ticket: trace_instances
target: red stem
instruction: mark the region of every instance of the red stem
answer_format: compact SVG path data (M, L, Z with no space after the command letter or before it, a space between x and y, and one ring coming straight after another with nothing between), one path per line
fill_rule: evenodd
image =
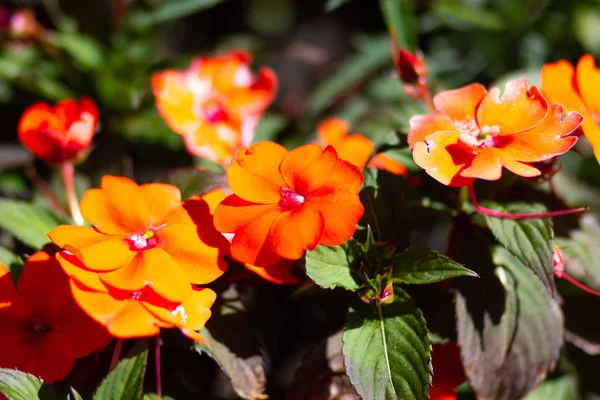
M432 98L431 93L427 84L423 84L425 85L422 85L423 95L424 100L428 108L431 113L435 113L436 111L434 103Z
M120 355L122 349L123 341L122 339L117 339L113 353L109 369L109 372L113 370L116 366L118 363Z
M156 383L156 389L157 399L160 400L162 399L162 387L161 380L160 351L160 335L157 335L155 342L155 361Z
M600 297L600 292L594 290L588 287L577 281L573 278L563 273L561 277L578 288L592 295Z
M80 226L84 224L84 220L80 211L79 205L79 201L75 190L74 169L73 164L69 161L65 161L60 166L68 207L73 220L74 220L75 224Z
M576 213L583 212L588 209L585 207L540 213L507 213L498 211L483 207L478 202L474 191L473 184L468 185L469 196L472 203L478 213L498 218L517 219L527 219L551 217Z

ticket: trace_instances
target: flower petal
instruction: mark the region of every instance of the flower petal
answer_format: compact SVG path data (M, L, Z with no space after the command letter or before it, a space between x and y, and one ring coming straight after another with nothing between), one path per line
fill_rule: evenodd
M587 108L574 86L575 78L575 72L573 66L564 59L555 63L544 65L541 71L542 89L543 93L551 102L563 105L565 111L577 111L581 113L587 113Z
M248 87L238 87L234 90L227 92L227 108L238 114L247 115L253 115L260 114L273 102L278 85L277 75L269 68L262 68L259 72L258 77Z
M523 163L514 160L504 155L500 149L491 147L479 150L470 166L460 171L460 175L467 178L475 178L488 180L492 181L497 180L501 177L503 166L518 175L525 177L540 176L540 171L533 167Z
M122 224L130 229L130 233L144 233L148 229L151 219L151 210L150 205L139 186L129 179L124 177L105 175L101 181L101 187L106 196L108 201L115 213L114 217L120 220Z
M580 58L577 67L576 73L577 87L586 106L589 111L598 115L600 115L600 94L598 90L600 87L600 70L596 67L593 55L587 54Z
M7 267L0 263L0 316L3 322L1 325L7 326L9 320L17 321L25 317L28 313L28 311L19 297L11 274ZM2 333L2 327L0 327L0 336ZM0 355L3 353L0 349Z
M324 120L318 124L317 129L317 136L321 145L326 146L337 142L344 139L350 130L350 124L346 121L340 118L331 117Z
M204 157L218 164L224 164L229 162L236 155L236 151L241 147L242 123L236 116L228 116L228 120L211 123L207 121L201 121L196 130L184 136L184 142L188 151L191 154L200 157Z
M391 157L385 153L380 153L374 156L368 164L367 167L372 167L387 171L395 175L401 175L406 176L408 172L406 167L402 164Z
M98 272L87 269L83 263L75 256L65 251L57 253L56 257L63 270L70 278L75 280L79 283L91 289L98 291L108 291L100 279Z
M89 189L84 195L81 201L81 211L84 219L93 225L97 229L103 233L110 235L117 235L126 236L134 233L130 227L126 226L110 203L104 191L100 189Z
M436 112L446 116L452 120L461 121L475 119L477 107L486 95L486 90L484 86L478 83L474 83L458 89L445 91L441 92L435 96L433 100Z
M426 137L431 134L436 132L457 130L457 128L448 116L437 113L436 114L424 115L416 115L410 119L410 123L411 129L407 138L410 149L413 149L415 144L419 142L425 141ZM474 121L474 117L469 117L465 120Z
M175 186L167 184L154 183L150 184L141 185L140 189L147 201L150 207L150 224L153 226L158 226L164 223L166 218L170 213L181 205L181 194L179 189Z
M269 232L268 240L272 250L281 257L293 260L301 259L307 249L313 250L318 245L324 229L325 222L321 214L305 204L293 211L289 211L281 212L273 223Z
M185 78L185 73L172 70L166 70L153 75L151 81L152 88L156 101L157 108L162 117L172 130L181 135L192 134L198 130L199 122L199 118L194 112L195 99L193 93L189 88Z
M235 195L230 195L217 206L214 216L214 223L217 230L224 233L233 233L241 227L261 217L266 213L271 212L277 208L277 204L260 204L249 202Z
M413 149L413 156L415 163L425 170L428 174L441 183L448 186L464 186L469 184L474 180L471 178L465 178L459 175L459 172L472 161L475 156L465 150L463 146L459 145L458 140L460 133L457 131L442 131L429 135L425 141L416 143Z
M331 143L337 153L339 158L348 162L356 166L360 169L364 168L370 156L375 149L374 145L369 139L362 135L358 134L347 135L343 140L335 143Z
M295 260L288 260L283 258L274 264L266 267L258 267L244 262L244 267L268 281L276 284L293 285L300 283L300 278L293 272L297 269Z
M280 172L288 187L294 190L305 197L312 191L317 189L324 184L330 176L332 169L336 166L338 159L338 155L331 145L324 150L317 144L308 144L299 147L290 152L282 161L280 167Z
M262 266L270 265L278 261L279 257L274 253L266 242L271 227L277 217L280 213L276 205L270 205L258 216L246 224L235 229L235 235L231 243L231 256L238 261L252 264ZM220 212L218 207L217 214Z
M528 130L539 124L545 117L548 112L549 107L548 102L538 90L535 86L529 88L526 79L516 79L506 83L504 91L500 98L500 88L492 88L481 102L477 110L477 120L479 128L499 126L500 135L506 135Z

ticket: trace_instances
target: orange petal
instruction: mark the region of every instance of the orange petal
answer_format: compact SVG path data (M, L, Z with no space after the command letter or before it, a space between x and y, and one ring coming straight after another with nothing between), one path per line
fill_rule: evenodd
M144 233L148 229L151 219L151 210L150 205L139 186L129 179L124 177L105 175L101 181L101 187L107 198L108 202L115 211L115 217L119 219L123 225L131 229L129 233Z
M296 270L296 261L284 259L283 258L279 261L272 265L264 267L258 267L247 263L243 264L247 269L258 275L262 278L270 282L277 284L292 285L296 285L300 282L300 278L293 272Z
M465 178L459 175L460 171L473 160L474 155L468 152L457 142L460 135L459 131L441 131L433 134L429 135L425 141L416 143L413 149L413 156L415 163L425 170L428 174L441 183L448 186L464 186L469 184L474 180L471 178Z
M242 133L242 121L237 118L232 117L226 121L211 123L204 121L201 122L196 130L184 136L184 142L188 151L193 155L206 158L218 164L223 164L227 163L234 157L236 152L241 147Z
M203 194L201 197L207 204L209 207L209 212L214 215L217 207L231 192L226 188L219 188Z
M419 142L425 141L427 136L435 132L457 130L457 128L448 116L440 114L431 114L429 115L418 115L411 118L410 123L411 129L407 138L410 149L413 149L415 144ZM474 117L468 117L467 121L475 121Z
M385 153L379 153L368 163L367 167L372 167L387 171L393 174L406 176L408 172L405 166L399 162L395 160Z
M275 220L280 213L276 205L271 205L261 214L244 225L235 229L235 235L231 243L231 248L230 252L232 257L239 261L261 266L270 265L277 261L279 257L275 254L267 244L267 238L270 229ZM220 212L218 207L217 214Z
M185 78L185 73L171 70L166 70L153 75L151 81L152 88L156 101L157 108L162 117L172 130L181 135L192 134L198 130L199 122L199 118L194 112L195 98Z
M577 137L573 136L566 137L580 126L583 120L582 116L575 112L571 112L564 114L562 106L558 105L552 105L550 111L544 121L531 130L504 137L507 141L506 144L498 146L506 156L515 160L527 162L540 162L562 154L566 152L573 147L577 140Z
M164 223L166 218L170 213L181 205L181 197L180 190L175 186L167 184L154 183L150 184L141 185L140 189L150 206L150 224L153 226L158 226Z
M130 227L126 226L120 219L116 211L109 202L108 198L103 190L99 189L89 189L84 195L81 201L81 211L85 220L89 222L100 231L109 235L117 235L126 236L133 233Z
M177 263L179 267L185 274L187 282L197 284L205 284L213 281L223 274L228 265L225 259L229 249L229 242L217 231L212 226L212 218L209 213L207 220L210 224L197 226L193 225L171 224L160 230L158 234L164 251L168 253ZM209 230L214 235L213 242L217 242L218 246L211 246L203 241L197 232Z
M305 197L312 191L322 186L329 177L338 160L337 152L330 145L323 151L319 145L313 144L308 144L299 147L290 152L283 160L280 167L281 174L288 187L294 190Z
M536 126L545 118L549 107L548 102L542 95L534 85L530 90L526 79L516 79L506 83L504 91L500 98L500 88L492 88L481 102L477 110L477 120L479 127L499 127L500 135L506 135L528 130Z
M139 252L138 256L127 265L114 271L101 274L100 279L106 284L110 286L121 290L132 291L142 290L145 286L149 286L160 296L169 301L177 302L181 301L190 295L191 286L185 274L175 260L166 252L161 248L154 248Z
M336 143L344 138L348 133L350 129L350 124L346 121L339 118L332 117L324 120L318 124L317 129L317 136L321 144L325 146Z
M77 257L64 251L57 253L56 257L64 272L71 278L77 281L81 284L95 291L108 291L100 279L98 272L92 271L86 268Z
M445 91L436 95L433 100L436 112L456 121L474 120L475 118L477 107L486 95L486 90L484 86L478 83L474 83L458 89Z
M281 212L272 225L268 237L269 243L274 252L281 257L293 260L299 259L303 256L306 249L314 249L318 244L324 229L324 222L323 217L320 213L305 205L301 205L297 210Z
M595 156L600 164L600 127L596 121L592 117L588 115L584 115L584 120L582 126L585 136L591 144L593 148Z
M375 149L374 145L369 139L362 135L358 134L347 135L343 140L331 144L337 153L339 158L348 162L356 166L360 169L364 168L370 156Z
M224 233L233 233L239 228L277 209L277 205L271 204L258 204L246 201L235 195L230 195L218 205L214 215L214 222L216 229Z
M566 111L577 111L581 113L588 111L584 103L574 85L575 79L575 72L573 66L564 59L555 63L544 65L541 71L542 89L543 93L551 102L563 105Z
M588 110L600 116L600 94L598 88L600 88L600 70L596 67L593 55L587 54L581 57L577 65L576 75L577 87Z
M470 166L460 171L460 175L467 178L476 178L488 180L497 180L501 177L502 171L502 167L505 167L514 173L521 176L528 177L536 176L540 175L540 171L535 168L523 163L511 159L503 154L502 151L496 148L491 147L479 150Z
M278 85L277 77L271 69L267 68L262 68L257 79L252 79L253 81L248 87L238 87L227 92L227 108L238 114L242 114L251 115L260 114L273 102Z

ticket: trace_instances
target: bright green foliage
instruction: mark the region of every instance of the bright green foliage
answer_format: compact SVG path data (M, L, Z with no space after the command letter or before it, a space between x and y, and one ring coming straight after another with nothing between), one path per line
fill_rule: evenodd
M93 400L100 400L109 399L120 400L137 400L141 397L142 393L148 353L148 341L140 341L117 365L107 376L98 388L94 395Z

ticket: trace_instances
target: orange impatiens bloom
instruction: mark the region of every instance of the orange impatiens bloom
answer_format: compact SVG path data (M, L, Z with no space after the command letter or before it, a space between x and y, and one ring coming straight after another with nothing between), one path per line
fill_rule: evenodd
M228 162L235 157L238 148L250 145L260 116L274 99L277 87L277 79L273 71L263 67L255 77L249 67L251 56L244 51L235 51L218 57L197 57L188 70L166 70L155 74L152 78L152 86L158 110L171 129L183 136L188 151L195 156L205 157L219 164Z
M8 270L4 265L0 265L0 352L0 367L17 369L42 378L47 384L60 380L66 376L73 367L75 359L91 353L109 340L110 336L103 327L91 319L77 306L70 294L68 278L62 270L55 258L44 252L40 251L31 256L26 264L16 287Z
M410 121L411 129L408 138L415 162L437 181L449 186L462 186L470 184L475 179L495 180L500 179L503 167L518 175L525 177L539 176L541 172L529 163L545 161L568 151L577 141L576 136L567 136L581 125L583 117L576 112L563 113L563 107L549 102L534 86L529 89L526 79L517 79L507 83L501 97L499 88L493 88L488 92L481 84L472 84L459 89L442 92L434 97L435 114L414 116Z
M37 103L28 108L21 117L18 127L19 138L23 145L29 149L34 155L49 164L58 164L72 159L78 156L90 146L95 132L98 120L98 111L96 106L90 99L84 98L79 102L69 99L58 103L53 109L46 103Z
M366 137L360 134L348 134L350 131L350 125L344 120L337 118L328 118L320 123L317 128L317 134L320 142L323 146L332 145L338 154L339 158L349 162L362 170L366 167L373 167L381 169L397 175L406 175L407 171L405 167L385 153L376 154L369 162L369 158L375 149L375 145Z
M264 142L240 150L238 157L227 170L229 185L234 194L229 196L217 207L214 218L216 228L222 232L235 233L231 245L231 255L238 261L262 267L274 264L282 258L296 260L302 257L306 249L313 249L320 243L330 246L342 244L352 236L364 210L358 196L363 178L357 167L339 158L333 147L329 146L323 151L317 144L308 144L290 151L273 142Z
M189 298L194 292L190 284L203 284L211 282L223 274L227 266L225 258L230 244L214 227L207 203L196 197L182 203L180 192L175 186L164 184L148 184L139 186L125 177L103 176L100 189L90 189L81 200L81 210L84 217L95 228L61 225L48 234L52 241L80 261L79 267L66 269L67 274L87 287L94 288L94 278L97 274L101 282L110 288L133 292L142 290L148 285L159 296L170 302L181 302Z
M596 67L594 57L589 53L580 58L576 69L567 61L563 60L550 64L545 64L541 71L542 85L542 91L551 101L562 104L566 111L576 111L583 115L584 119L582 129L586 137L592 145L596 157L600 162L600 69Z

